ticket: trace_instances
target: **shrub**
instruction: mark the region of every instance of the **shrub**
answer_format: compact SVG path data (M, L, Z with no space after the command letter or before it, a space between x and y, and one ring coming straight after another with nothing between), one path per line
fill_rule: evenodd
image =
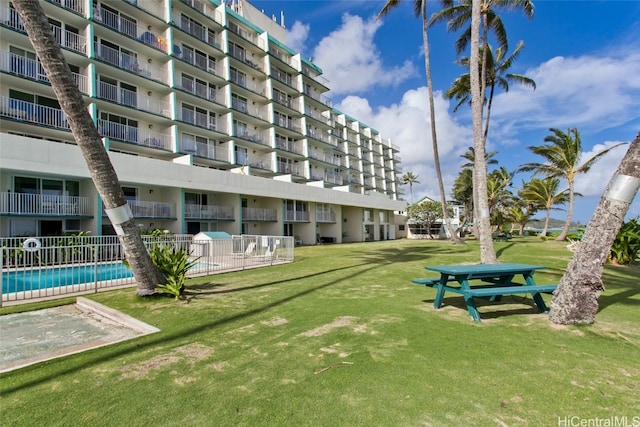
M616 237L612 245L608 259L611 263L623 265L628 264L636 260L640 251L640 218L635 218L623 224Z

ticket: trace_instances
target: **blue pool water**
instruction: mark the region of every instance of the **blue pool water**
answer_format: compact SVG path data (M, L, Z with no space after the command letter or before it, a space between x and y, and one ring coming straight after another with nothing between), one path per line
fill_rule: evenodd
M2 274L2 294L17 292L36 290L66 286L85 283L92 283L96 281L112 280L133 277L132 273L123 263L112 263L114 264L56 267L31 270L4 272Z

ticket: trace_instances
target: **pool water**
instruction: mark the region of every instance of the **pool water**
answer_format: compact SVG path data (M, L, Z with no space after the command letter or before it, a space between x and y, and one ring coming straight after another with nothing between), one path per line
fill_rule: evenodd
M2 294L44 289L87 283L92 283L97 281L114 280L133 277L133 273L122 263L114 263L110 264L74 266L55 267L31 270L4 272L2 274Z

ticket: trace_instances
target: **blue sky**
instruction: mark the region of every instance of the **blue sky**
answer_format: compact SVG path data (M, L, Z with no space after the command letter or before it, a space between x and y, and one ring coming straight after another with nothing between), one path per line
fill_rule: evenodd
M495 95L487 150L496 150L499 165L513 171L524 162L542 161L525 147L542 144L551 127L566 129L575 127L580 130L585 158L614 143L631 141L640 129L640 1L535 1L535 16L531 21L518 13L500 12L508 34L510 50L522 39L526 45L510 70L536 80L537 90L512 85L509 92ZM330 81L331 91L327 94L337 108L378 130L401 148L402 168L419 176L420 184L413 185L413 197L416 201L423 196L438 198L429 128L427 96L420 21L412 14L412 1L406 1L380 22L374 19L385 2L345 0L325 1L296 1L255 0L250 2L270 16L284 12L288 45L316 63ZM463 160L459 157L472 143L470 110L465 106L453 113L454 102L443 99L442 94L464 70L457 64L453 44L458 34L447 33L444 23L429 31L439 147L447 192L458 173ZM590 172L577 178L576 189L584 196L577 199L573 219L586 224L593 213L603 191L626 150L626 146L615 149L597 163ZM628 213L628 217L640 216L640 201L637 196ZM519 188L528 175L518 174L514 180L514 189ZM429 1L429 15L439 8L439 2ZM565 218L565 211L552 212L554 218ZM412 198L406 187L406 200Z

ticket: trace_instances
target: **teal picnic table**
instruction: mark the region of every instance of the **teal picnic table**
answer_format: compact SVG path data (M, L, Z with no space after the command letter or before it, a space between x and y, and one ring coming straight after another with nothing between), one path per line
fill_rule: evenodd
M501 264L453 265L430 266L424 267L428 270L440 273L440 278L430 279L413 279L414 283L421 284L434 287L437 291L434 306L437 310L441 307L445 293L450 292L463 295L469 314L474 321L479 322L480 316L473 298L486 298L492 301L500 301L503 295L524 294L530 294L541 313L549 311L540 293L552 293L558 286L554 284L546 285L537 285L534 279L534 273L538 270L545 269L546 266L509 263Z

